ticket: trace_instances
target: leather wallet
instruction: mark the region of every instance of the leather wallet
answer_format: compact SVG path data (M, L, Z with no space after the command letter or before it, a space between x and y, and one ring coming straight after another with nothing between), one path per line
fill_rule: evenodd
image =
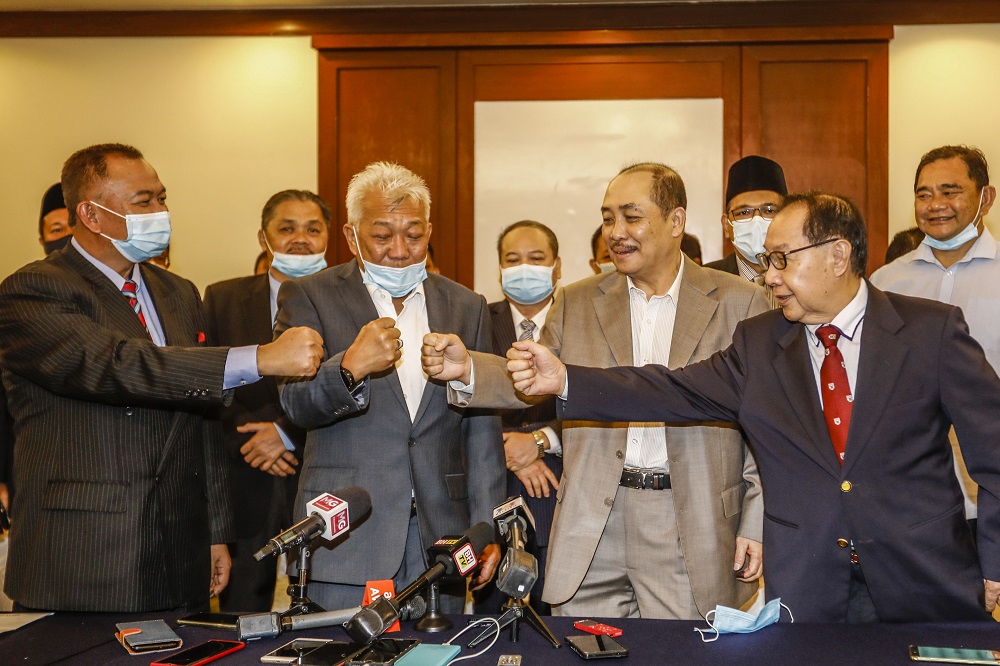
M115 624L119 631L115 634L120 643L132 654L140 654L177 649L181 647L183 643L182 639L161 619L133 622L126 622Z

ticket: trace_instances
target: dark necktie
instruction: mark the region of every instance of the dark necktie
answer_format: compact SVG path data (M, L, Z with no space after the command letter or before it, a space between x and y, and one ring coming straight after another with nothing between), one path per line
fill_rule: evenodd
M839 461L843 465L846 444L850 423L854 397L851 393L844 358L836 343L842 334L840 330L834 326L828 324L819 327L816 333L825 350L825 356L820 371L824 414L832 442Z
M148 336L150 334L146 321L136 294L137 289L137 285L134 281L126 280L121 290L122 294L128 299L128 302L136 314L140 322L146 330Z
M518 341L531 340L533 339L533 333L537 325L530 319L524 319L520 324L521 332L518 338Z

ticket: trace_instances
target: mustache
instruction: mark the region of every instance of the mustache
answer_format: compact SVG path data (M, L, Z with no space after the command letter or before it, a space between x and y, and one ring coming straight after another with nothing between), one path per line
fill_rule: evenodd
M636 249L636 246L627 243L623 241L613 241L610 247L611 251L626 250L632 250Z

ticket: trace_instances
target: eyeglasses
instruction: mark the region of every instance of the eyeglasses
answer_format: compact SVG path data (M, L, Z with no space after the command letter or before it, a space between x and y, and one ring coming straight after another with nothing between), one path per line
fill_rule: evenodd
M767 204L759 207L743 207L727 212L727 216L731 225L735 222L743 222L752 220L755 214L759 212L761 216L772 220L776 214L780 211L780 207L772 204Z
M842 239L834 237L817 243L787 251L777 251L758 253L756 256L757 262L762 271L766 271L771 266L778 270L782 270L786 268L787 264L787 256L791 254L820 246Z

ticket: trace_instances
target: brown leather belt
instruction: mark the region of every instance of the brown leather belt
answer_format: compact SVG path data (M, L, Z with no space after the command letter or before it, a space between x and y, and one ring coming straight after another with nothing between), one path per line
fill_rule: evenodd
M669 473L623 469L619 485L629 488L636 489L651 489L656 490L671 489L671 484Z

